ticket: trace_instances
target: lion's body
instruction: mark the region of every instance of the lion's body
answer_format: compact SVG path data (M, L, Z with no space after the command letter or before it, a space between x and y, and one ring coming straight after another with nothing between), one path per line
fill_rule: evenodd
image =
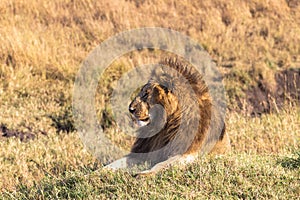
M160 67L153 71L152 77L140 92L130 105L129 109L136 120L146 125L139 128L139 136L136 140L131 150L131 153L122 160L128 164L120 164L120 160L108 165L113 168L119 164L118 168L130 166L132 164L138 164L144 161L150 161L154 167L142 174L154 173L162 169L175 162L190 162L194 160L199 153L225 153L230 148L230 144L223 120L220 120L218 111L213 110L212 101L209 91L201 76L194 68L189 65L185 65L183 60L175 59L167 59L162 62Z

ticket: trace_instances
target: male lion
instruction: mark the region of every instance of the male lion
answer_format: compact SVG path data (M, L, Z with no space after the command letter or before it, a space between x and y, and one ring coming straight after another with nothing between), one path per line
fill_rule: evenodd
M191 65L187 65L182 59L176 58L169 58L162 61L158 67L152 72L151 77L147 84L143 86L139 93L129 105L129 110L134 121L139 125L138 136L131 149L131 153L124 157L113 162L104 168L115 169L130 167L148 161L152 167L150 169L139 173L140 175L153 174L175 163L185 163L192 162L199 154L210 153L224 153L230 149L230 145L229 138L225 131L225 126L221 117L219 111L213 109L212 100L207 87L202 79L202 77Z

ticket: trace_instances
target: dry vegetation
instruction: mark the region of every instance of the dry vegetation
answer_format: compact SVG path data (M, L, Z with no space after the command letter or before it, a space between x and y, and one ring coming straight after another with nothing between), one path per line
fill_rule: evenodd
M300 181L299 167L295 170L282 167L277 161L286 156L290 157L300 146L299 104L271 114L253 118L246 117L242 114L231 111L227 117L229 134L232 136L233 154L226 157L219 163L210 158L190 167L196 171L190 173L183 170L168 171L157 178L146 179L145 188L138 191L125 190L127 181L139 188L139 182L126 174L114 176L100 172L92 173L101 165L89 153L84 150L75 130L71 116L72 90L75 76L81 63L91 50L103 41L119 32L139 27L164 27L174 29L195 39L209 52L224 77L231 110L237 107L237 96L240 102L246 101L246 91L260 82L276 90L275 73L289 68L300 69L300 2L296 0L249 1L231 0L175 1L171 0L139 1L130 0L124 1L56 0L52 1L34 0L29 2L19 0L11 1L5 0L0 3L0 125L21 133L32 133L37 138L25 143L16 138L3 138L0 134L0 187L4 198L75 198L112 197L121 191L121 197L145 197L150 194L153 198L192 197L215 197L256 198L260 196L270 198L278 196L296 198L300 191ZM130 55L116 61L100 89L108 93L113 89L110 83L129 67L152 62L162 55L158 50L154 52L142 52L141 56ZM220 181L214 186L213 181L231 175L234 182ZM199 187L180 184L189 180L200 181ZM99 97L97 104L104 105L108 97ZM210 176L198 177L197 172L202 173L209 172ZM241 160L251 166L251 170L246 170L246 165L236 160ZM156 183L164 186L160 189L150 186ZM270 182L276 187L275 192L268 186ZM214 170L208 165L219 167L219 171ZM73 178L81 187L74 187ZM228 175L217 174L223 170ZM229 187L220 186L227 183ZM257 169L257 179L254 174ZM299 162L300 157L294 161ZM235 189L238 184L240 189ZM260 191L261 186L265 191Z

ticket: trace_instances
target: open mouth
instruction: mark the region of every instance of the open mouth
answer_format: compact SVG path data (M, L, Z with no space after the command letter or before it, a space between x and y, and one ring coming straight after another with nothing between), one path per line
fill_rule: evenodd
M145 126L149 124L150 122L150 117L145 117L147 118L139 119L136 120L139 127Z

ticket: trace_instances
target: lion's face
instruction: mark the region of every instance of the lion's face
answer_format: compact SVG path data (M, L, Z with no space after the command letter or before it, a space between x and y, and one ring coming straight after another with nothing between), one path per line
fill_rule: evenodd
M153 120L157 120L154 111L154 106L158 104L159 105L163 107L165 112L168 115L166 116L170 115L176 111L178 104L178 102L176 96L169 90L167 88L156 83L147 83L147 84L143 86L143 87L138 94L130 104L129 106L129 110L132 115L134 119L138 124L140 126L144 126L150 124Z

